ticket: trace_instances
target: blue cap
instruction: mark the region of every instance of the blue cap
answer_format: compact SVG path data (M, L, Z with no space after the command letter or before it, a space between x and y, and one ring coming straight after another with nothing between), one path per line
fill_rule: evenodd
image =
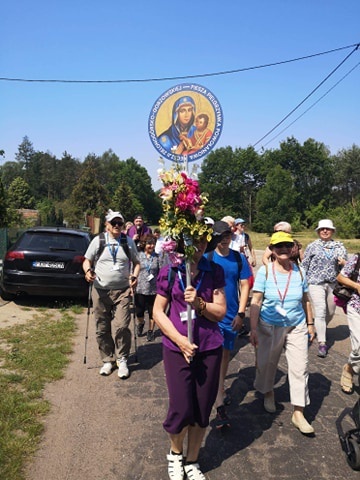
M236 218L234 223L236 224L234 225L240 224L242 224L246 223L244 219L240 218Z

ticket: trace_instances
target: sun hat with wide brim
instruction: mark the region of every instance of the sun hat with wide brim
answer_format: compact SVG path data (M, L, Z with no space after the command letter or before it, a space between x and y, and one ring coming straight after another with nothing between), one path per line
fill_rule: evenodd
M333 224L332 220L328 219L323 219L318 222L318 226L315 230L317 231L323 228L331 229L331 230L335 231L336 229L334 225Z
M288 233L281 231L273 233L273 234L270 240L270 245L273 246L274 246L280 243L294 243L294 241L291 235Z

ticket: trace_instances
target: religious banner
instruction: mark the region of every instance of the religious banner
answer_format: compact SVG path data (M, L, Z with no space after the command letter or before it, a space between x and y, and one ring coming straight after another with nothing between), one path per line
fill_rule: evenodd
M212 150L219 139L223 124L223 113L219 102L214 94L208 88L196 84L180 84L170 88L159 97L154 104L149 115L148 130L151 142L160 155L168 160L187 163L198 160L206 155Z

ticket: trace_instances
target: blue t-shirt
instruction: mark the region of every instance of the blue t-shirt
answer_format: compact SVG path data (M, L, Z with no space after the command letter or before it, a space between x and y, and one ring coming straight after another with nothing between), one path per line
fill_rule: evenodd
M231 324L238 312L239 304L239 300L238 296L239 294L238 281L247 279L251 277L252 273L247 260L243 254L240 254L242 262L242 267L239 273L238 263L234 251L230 249L228 256L221 256L214 250L212 261L217 264L223 267L225 274L225 283L226 281L225 290L227 309L224 319L220 323L224 325L228 325ZM204 255L208 257L208 254Z
M293 263L293 269L291 273L289 284L288 283L289 278L289 273L282 273L275 271L277 286L275 282L273 268L273 264L269 263L267 269L267 276L265 266L260 267L257 273L253 289L254 292L260 292L264 293L262 306L260 312L260 318L264 321L272 325L279 326L296 326L305 320L306 316L302 304L303 293L308 291L308 287L304 272L299 270L298 266ZM288 289L283 302L281 300L288 284ZM281 314L278 310L280 306L284 310Z

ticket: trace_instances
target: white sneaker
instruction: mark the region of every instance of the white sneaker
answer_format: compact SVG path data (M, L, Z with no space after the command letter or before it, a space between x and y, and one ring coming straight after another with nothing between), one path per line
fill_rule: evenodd
M118 371L118 374L119 378L124 379L128 378L129 376L129 370L127 364L127 359L124 357L123 357L117 360Z
M107 362L105 363L104 363L99 372L100 375L107 376L111 374L112 373L113 365L111 362Z
M170 480L184 480L183 454L175 455L170 452L167 456L168 464L168 473Z
M194 464L185 465L184 468L188 480L206 480L206 478L202 472L201 471L198 463L192 463Z

